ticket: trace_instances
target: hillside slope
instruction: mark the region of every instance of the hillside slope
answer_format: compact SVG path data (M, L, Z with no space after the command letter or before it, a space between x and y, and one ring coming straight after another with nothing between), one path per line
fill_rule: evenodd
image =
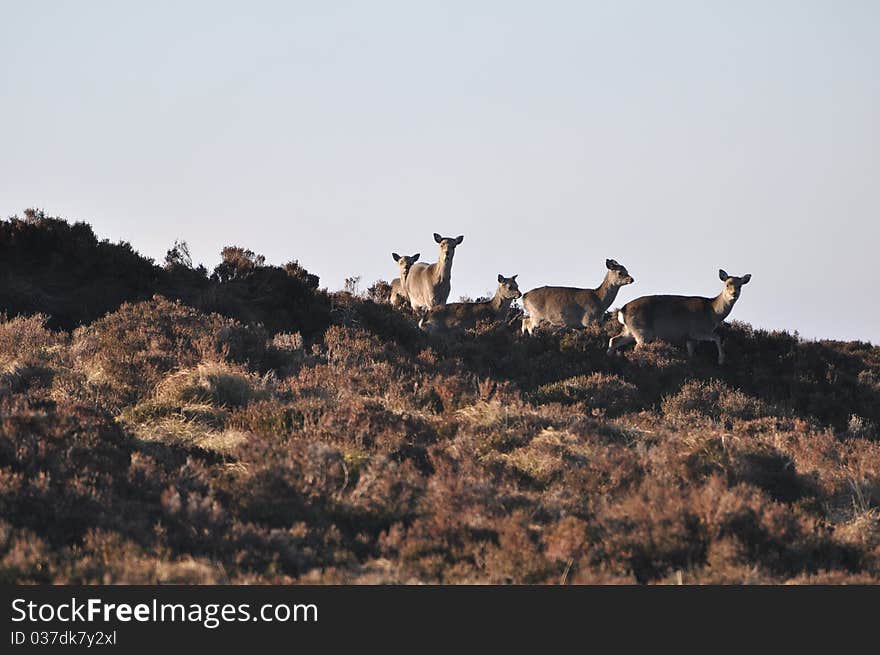
M113 583L376 582L631 583L879 582L880 573L880 348L862 342L806 342L787 332L766 332L735 322L723 328L729 363L718 368L711 343L690 363L680 347L659 343L609 359L604 348L618 326L612 320L583 331L547 331L527 339L505 326L487 325L457 340L430 339L416 328L414 318L379 302L381 284L364 297L318 290L318 279L294 263L278 269L242 247L228 249L212 275L193 267L180 247L159 267L124 244L99 243L90 228L31 212L0 226L0 380L0 582Z

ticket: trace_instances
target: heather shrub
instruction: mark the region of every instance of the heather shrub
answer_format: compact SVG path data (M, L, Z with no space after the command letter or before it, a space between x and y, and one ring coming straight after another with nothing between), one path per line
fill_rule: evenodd
M693 380L688 382L675 394L664 398L661 407L663 414L669 418L686 418L691 415L696 414L719 420L751 420L769 416L780 415L781 411L736 389L732 389L722 382L717 380L702 381Z
M663 397L668 394L670 389L679 388L689 377L693 376L695 362L688 361L686 352L674 345L659 341L655 341L634 349L622 351L620 355L611 358L622 375L638 387L639 394L643 401L659 404Z
M41 314L36 314L29 316L22 316L9 319L4 315L0 315L0 371L7 371L22 363L45 362L52 358L53 352L65 342L64 335L51 331L45 327L49 317Z
M724 330L725 345L735 366L726 369L724 377L728 383L768 402L788 407L798 414L812 417L839 430L845 430L853 413L876 424L880 421L880 390L870 382L880 378L880 348L863 342L807 341L799 339L796 333L760 330L735 321Z
M588 523L576 517L571 516L563 518L549 526L542 535L545 555L549 560L559 563L575 562L581 559L587 551L589 542Z
M31 316L8 319L0 313L0 390L23 391L31 387L45 387L50 385L54 374L54 368L60 365L66 340L66 335L53 332L45 327L48 317L39 314Z
M222 326L218 328L214 334L207 336L207 340L200 341L198 345L202 350L206 359L220 359L249 364L255 368L261 368L265 363L268 335L262 325L244 325L225 318Z
M835 550L828 535L815 535L809 523L796 517L781 506L767 500L759 491L744 485L730 488L719 477L713 477L703 486L695 486L685 492L647 481L634 493L603 512L601 519L603 537L595 554L614 566L630 571L642 582L660 578L675 570L699 568L704 565L718 568L754 561L765 569L786 575L796 575L805 568L816 567L815 559L824 549ZM846 566L846 551L841 550L832 564Z
M93 391L97 400L114 412L148 396L165 375L174 370L196 366L205 360L259 361L265 347L265 334L261 330L247 327L216 315L206 315L180 303L157 297L149 301L132 305L123 304L119 310L74 332L72 345L73 369L84 376L84 385Z
M649 478L636 490L624 496L616 503L604 509L599 518L600 537L591 555L621 573L631 573L640 582L646 582L660 577L671 570L692 566L703 558L706 544L700 529L699 517L691 511L685 497L679 490L658 484Z
M523 480L535 485L546 486L565 475L567 468L583 466L589 461L592 450L591 444L583 440L576 434L547 428L523 446L503 455L502 461L521 476Z
M880 512L876 509L870 509L855 514L850 520L835 526L834 537L841 543L864 553L871 569L877 571L880 566Z
M512 583L527 584L545 583L557 579L560 567L545 557L541 540L541 534L529 520L528 514L522 510L516 510L497 523L497 543L490 543L486 545L483 557L484 565L484 574L487 578L487 582L497 584L508 584Z
M5 519L0 519L0 584L45 584L53 582L52 573L55 558L48 544L29 530L15 527Z
M310 426L315 424L320 416L330 409L328 404L321 399L305 398L292 402L283 402L275 399L256 401L233 412L229 420L229 425L245 431L253 432L268 439L283 441L302 434L307 420Z
M327 360L332 363L350 365L369 365L379 360L388 358L390 354L389 349L376 335L365 331L333 325L324 333L323 340Z
M435 439L434 431L415 416L390 410L377 401L360 398L349 398L347 402L321 414L313 425L306 424L305 433L308 437L339 445L347 451L368 452L379 452L397 459L407 458L420 465L425 465L427 448Z
M331 294L333 325L369 333L379 338L382 344L390 346L401 347L411 353L424 348L428 338L418 327L416 314L408 309L396 309L369 296L365 299L344 292Z
M207 558L197 558L186 555L179 557L167 556L157 557L134 541L126 539L117 533L94 529L85 535L79 557L58 572L71 584L142 584L146 585L165 584L228 584L230 580L224 568Z
M201 361L203 355L197 345L206 333L211 333L219 324L212 325L210 318L188 307L156 297L153 301L131 305L125 304L117 311L74 333L72 348L74 367L83 373L87 385L96 390L102 402L116 410L147 395L164 374L182 366L192 366Z
M459 432L470 437L474 454L478 456L490 456L501 453L505 453L519 446L523 445L546 428L552 426L553 421L534 411L521 406L506 404L497 398L489 400L479 400L456 411Z
M419 499L424 492L425 482L424 478L410 461L398 462L384 455L369 458L368 464L351 458L345 458L347 477L356 479L348 503L349 519L360 529L368 529L375 533L388 528L396 522L403 521L410 521L415 517Z
M52 544L64 544L81 537L89 527L114 525L119 518L115 496L118 473L129 468L130 446L120 428L104 412L73 405L57 405L49 401L31 401L19 396L0 398L0 507L3 515L17 526L31 529Z
M304 342L301 334L297 333L277 333L272 340L271 345L278 350L288 353L298 353L302 351L304 346Z
M327 521L336 512L341 492L346 488L346 472L345 457L339 449L320 442L294 442L281 449L271 442L252 439L239 447L238 453L248 464L246 471L231 473L234 477L226 481L235 485L236 492L232 507L240 518L277 527L288 527L300 521Z
M615 334L612 321L605 321L598 323L592 323L581 329L562 329L559 341L559 352L572 355L604 354L607 349L608 339Z
M739 453L733 460L730 473L733 480L748 483L763 490L776 501L793 502L812 492L810 481L799 474L793 460L784 453L767 449L763 451L754 451Z
M880 434L875 424L870 420L854 414L849 419L846 430L847 435L857 438L868 439L877 439Z
M614 416L635 409L639 401L637 388L617 375L600 373L594 373L590 375L583 375L540 386L534 394L535 403L558 402L568 404L577 404L587 412L599 410Z
M327 295L317 290L317 278L292 262L286 268L264 265L264 260L250 251L233 247L224 257L230 257L216 268L211 280L204 289L177 295L206 312L217 313L248 325L262 324L269 333L284 332L300 332L305 338L311 338L326 329L330 319L330 304Z

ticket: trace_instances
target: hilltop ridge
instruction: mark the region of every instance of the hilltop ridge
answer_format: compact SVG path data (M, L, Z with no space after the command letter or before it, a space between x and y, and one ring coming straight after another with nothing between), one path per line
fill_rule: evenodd
M0 223L0 578L7 582L331 582L672 583L875 582L880 576L880 348L864 342L806 341L789 332L760 330L735 321L722 326L728 363L717 367L712 344L702 344L691 362L681 346L659 343L611 358L604 351L620 326L612 318L582 330L542 330L530 338L504 324L483 324L459 338L441 339L422 334L413 316L384 303L389 286L380 280L363 294L321 290L318 277L294 262L271 267L246 247L228 247L213 271L191 265L185 244L175 244L160 266L126 244L98 240L89 226L29 212Z

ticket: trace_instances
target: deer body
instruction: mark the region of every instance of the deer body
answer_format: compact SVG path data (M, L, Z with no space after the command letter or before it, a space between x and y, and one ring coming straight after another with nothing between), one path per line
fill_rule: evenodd
M397 262L399 269L399 277L392 280L391 286L390 301L392 306L399 307L409 302L405 284L412 265L420 258L420 253L410 256L402 256L392 252L393 259Z
M455 249L463 240L463 235L456 238L445 238L435 233L434 238L440 246L440 256L437 262L432 264L420 263L412 264L403 286L413 309L429 309L437 305L444 305L448 298L451 287L451 270Z
M479 322L487 320L494 321L502 320L507 314L513 300L522 296L515 279L517 275L507 278L499 274L498 279L499 285L493 298L487 301L471 303L452 303L435 307L427 312L419 323L420 328L428 332L447 332L453 330L465 330L475 328Z
M607 272L600 286L595 289L544 286L530 291L523 296L523 305L529 315L522 321L522 332L531 334L543 321L552 325L574 328L585 326L591 322L600 320L615 299L621 287L634 281L625 268L612 259L607 259L606 264Z
M618 313L618 320L623 324L623 332L609 341L609 355L621 347L634 342L639 346L655 339L671 341L686 340L689 356L693 355L696 341L711 341L715 343L718 353L718 363L723 365L725 357L720 337L716 332L716 328L730 313L739 296L741 287L752 279L750 274L740 277L729 276L725 271L719 269L719 277L724 283L724 287L719 295L713 298L690 296L660 295L642 297L625 304Z

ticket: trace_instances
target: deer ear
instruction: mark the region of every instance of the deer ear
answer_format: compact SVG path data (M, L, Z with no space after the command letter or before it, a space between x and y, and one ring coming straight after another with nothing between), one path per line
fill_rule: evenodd
M459 235L456 240L456 244L459 245L463 242L464 237L463 235Z
M413 254L412 261L415 262L419 259L420 255L420 253Z
M503 283L505 279L502 274L498 274L497 279L499 283Z
M515 281L518 276L519 275L513 275L510 279Z
M615 260L611 259L606 259L606 266L609 270L613 270L615 268L619 266L619 265Z
M721 281L725 281L730 277L723 269L719 269L719 277Z
M443 242L441 241L443 240L441 235L437 233L434 233L433 236L435 242L439 243Z
M751 277L751 274L747 274L741 277L741 284L746 284L750 281Z
M392 255L393 258L396 263L400 258L400 255L396 253L393 252Z

